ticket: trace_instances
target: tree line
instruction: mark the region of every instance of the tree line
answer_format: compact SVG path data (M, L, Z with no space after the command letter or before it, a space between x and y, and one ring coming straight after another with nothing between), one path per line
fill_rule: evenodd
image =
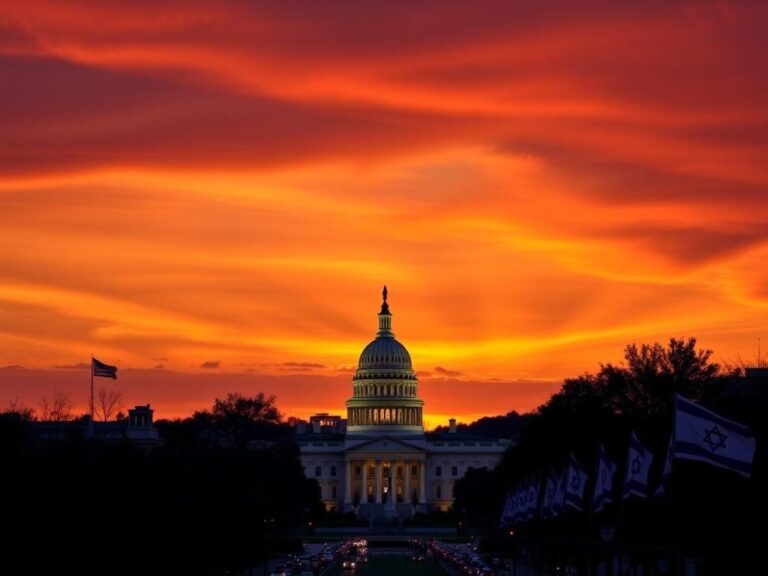
M165 443L149 451L124 441L111 443L86 440L75 426L68 441L47 441L34 433L35 422L26 411L11 408L0 415L0 476L6 501L3 514L7 535L0 564L1 573L114 574L229 574L258 563L266 554L293 546L308 518L322 513L318 484L305 477L291 430L279 414L273 396L232 394L188 418L156 421ZM33 545L38 554L21 553Z
M695 338L684 340L673 339L666 345L628 345L621 364L603 364L597 372L566 379L560 390L532 413L522 417L516 442L506 453L496 470L473 470L455 484L455 509L469 525L490 530L499 549L526 553L538 561L575 559L585 565L598 554L608 561L612 552L631 557L648 567L667 553L671 541L680 536L684 552L709 567L712 573L738 573L735 567L756 561L760 539L750 527L750 521L762 521L768 511L768 497L765 490L766 465L760 447L764 445L766 406L737 400L725 393L741 371L712 362L712 351L697 349ZM622 479L630 434L636 433L656 456L650 476L660 478L671 430L673 399L676 392L733 419L751 425L757 437L758 448L751 479L697 463L683 462L676 466L676 502L671 503L668 496L657 499L623 501L620 492L614 495L613 504L599 514L570 513L556 519L535 518L511 532L498 526L506 495L533 474L564 462L573 454L589 471L595 472L598 458L596 446L602 445L620 465L617 475ZM670 508L674 504L676 525L670 526ZM610 543L605 534L613 534Z

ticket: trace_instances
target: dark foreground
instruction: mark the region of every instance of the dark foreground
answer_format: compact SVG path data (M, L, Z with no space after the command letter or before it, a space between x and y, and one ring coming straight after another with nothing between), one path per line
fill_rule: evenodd
M448 574L434 558L425 558L421 560L414 560L409 556L381 556L371 555L367 564L360 564L353 570L343 570L340 563L334 566L327 572L327 576L399 576L403 575L426 576L448 576Z

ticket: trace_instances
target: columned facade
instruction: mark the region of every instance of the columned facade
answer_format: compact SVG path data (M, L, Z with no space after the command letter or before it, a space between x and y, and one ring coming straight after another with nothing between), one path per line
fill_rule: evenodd
M419 474L423 474L423 461L404 457L395 456L387 458L371 457L353 458L346 461L345 471L346 485L344 503L345 507L358 505L362 503L381 504L391 500L397 503L424 504L427 500L423 479Z

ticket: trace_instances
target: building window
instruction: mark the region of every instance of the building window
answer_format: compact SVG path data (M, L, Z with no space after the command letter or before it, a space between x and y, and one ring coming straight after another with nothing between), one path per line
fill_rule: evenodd
M411 476L414 477L417 475L417 467L412 465L410 466Z
M435 475L436 477L440 477L442 474L442 467L440 466L436 466L435 469Z
M337 467L335 466L331 466L330 470L330 474L333 478L334 477L337 475ZM456 475L454 472L454 476ZM454 468L455 470L455 467Z
M336 499L337 497L337 487L334 485L335 486L331 486L331 498Z
M360 465L356 465L355 468L355 474L356 476L360 476L362 472L361 467Z
M441 499L442 497L442 491L441 486L437 486L435 490L435 494L437 499Z
M315 469L315 476L318 477L322 476L322 467L320 466L316 466Z
M451 470L452 476L456 477L457 475L458 477L458 467L456 466L452 466ZM334 473L333 475L335 475Z

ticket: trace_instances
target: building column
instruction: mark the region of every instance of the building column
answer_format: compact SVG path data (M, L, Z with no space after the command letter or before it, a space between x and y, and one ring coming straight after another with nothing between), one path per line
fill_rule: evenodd
M425 475L426 469L425 462L421 461L419 463L419 480L420 484L419 489L419 503L424 505L427 501L426 492L426 488Z
M404 474L404 502L410 504L412 496L410 488L411 465L410 461L406 461L403 466Z
M375 503L380 504L382 501L382 462L377 460L375 463L376 476L375 491Z
M352 503L352 462L349 460L345 460L345 496L344 501L345 505Z

